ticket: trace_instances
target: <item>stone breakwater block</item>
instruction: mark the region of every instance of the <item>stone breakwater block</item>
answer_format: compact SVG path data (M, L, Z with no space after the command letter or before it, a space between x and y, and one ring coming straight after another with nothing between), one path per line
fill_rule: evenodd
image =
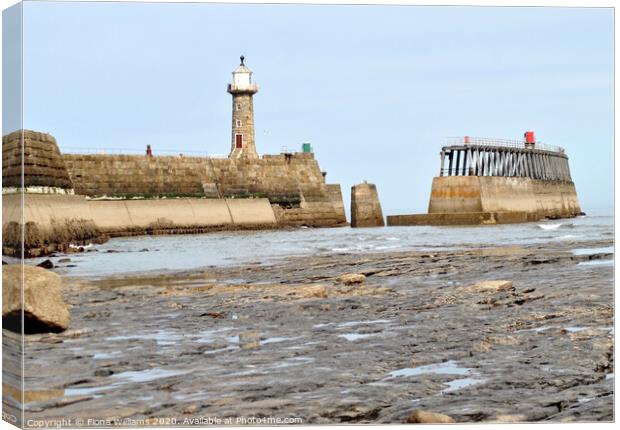
M455 420L451 417L447 415L435 412L429 411L416 410L410 414L410 415L407 419L406 423L432 424L442 424L455 423Z
M349 285L362 283L366 280L366 276L362 274L352 273L348 274L346 274L342 275L337 278L337 281L346 284L344 285Z
M506 280L493 280L491 281L482 281L475 284L470 287L470 290L477 292L481 292L485 293L490 292L511 291L514 290L513 282Z
M56 274L45 269L26 265L23 269L24 273L23 291L24 299L24 333L58 332L68 328L70 321L70 313L63 296L63 290L61 278ZM2 311L4 327L17 332L21 332L21 279L22 265L6 265L2 271L2 286L3 306Z
M351 191L351 227L380 227L385 226L385 222L382 211L375 183L371 184L365 182L361 184L352 186Z

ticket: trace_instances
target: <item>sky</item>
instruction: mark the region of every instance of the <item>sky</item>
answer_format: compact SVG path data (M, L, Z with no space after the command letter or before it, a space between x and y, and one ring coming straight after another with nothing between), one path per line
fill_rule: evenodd
M440 149L448 136L473 136L520 139L526 130L535 130L538 141L566 148L582 209L587 212L611 211L613 203L613 9L606 8L364 6L26 2L24 6L23 82L24 86L24 128L52 133L63 151L138 150L150 144L154 150L202 154L227 154L230 148L231 96L225 91L242 53L261 90L254 97L256 142L259 153L280 153L283 147L297 151L303 142L310 142L329 183L341 183L346 208L350 200L350 187L365 180L377 184L384 214L427 212L432 178L438 174ZM19 127L13 120L4 118L3 134Z

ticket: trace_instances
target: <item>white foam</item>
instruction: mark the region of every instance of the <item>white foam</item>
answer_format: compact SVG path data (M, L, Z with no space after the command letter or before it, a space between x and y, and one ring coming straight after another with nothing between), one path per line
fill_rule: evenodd
M539 228L543 229L544 230L555 230L559 228L562 224L563 223L559 223L557 224L537 224Z

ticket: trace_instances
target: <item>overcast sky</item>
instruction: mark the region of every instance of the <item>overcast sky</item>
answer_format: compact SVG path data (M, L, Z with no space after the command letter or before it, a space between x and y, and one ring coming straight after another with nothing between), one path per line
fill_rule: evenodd
M593 212L613 206L613 16L612 9L362 6L64 3L26 3L24 7L24 127L54 134L62 150L153 147L156 155L158 150L227 154L230 146L231 100L225 89L242 53L261 88L255 99L256 142L259 153L279 153L284 146L297 150L303 141L311 142L328 181L342 184L347 207L351 185L366 180L377 184L385 214L426 212L432 178L439 172L439 151L446 137L463 135L520 139L526 129L534 130L540 141L565 147L583 210ZM20 126L10 122L4 124L4 133Z

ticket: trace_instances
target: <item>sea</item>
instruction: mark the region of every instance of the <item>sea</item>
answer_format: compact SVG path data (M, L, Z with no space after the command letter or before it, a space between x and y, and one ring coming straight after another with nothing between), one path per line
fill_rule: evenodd
M538 245L549 242L568 243L590 240L613 240L613 216L602 215L516 224L472 226L427 226L364 228L302 228L283 230L220 232L196 235L172 235L113 238L104 244L88 245L85 252L59 255L50 258L56 266L57 273L70 276L103 277L125 274L150 272L155 273L251 263L271 263L290 256L311 256L332 254L405 251L459 250L495 246L511 246ZM27 264L37 264L46 258L27 259ZM15 263L19 260L4 257L5 262ZM59 261L68 258L71 262Z

